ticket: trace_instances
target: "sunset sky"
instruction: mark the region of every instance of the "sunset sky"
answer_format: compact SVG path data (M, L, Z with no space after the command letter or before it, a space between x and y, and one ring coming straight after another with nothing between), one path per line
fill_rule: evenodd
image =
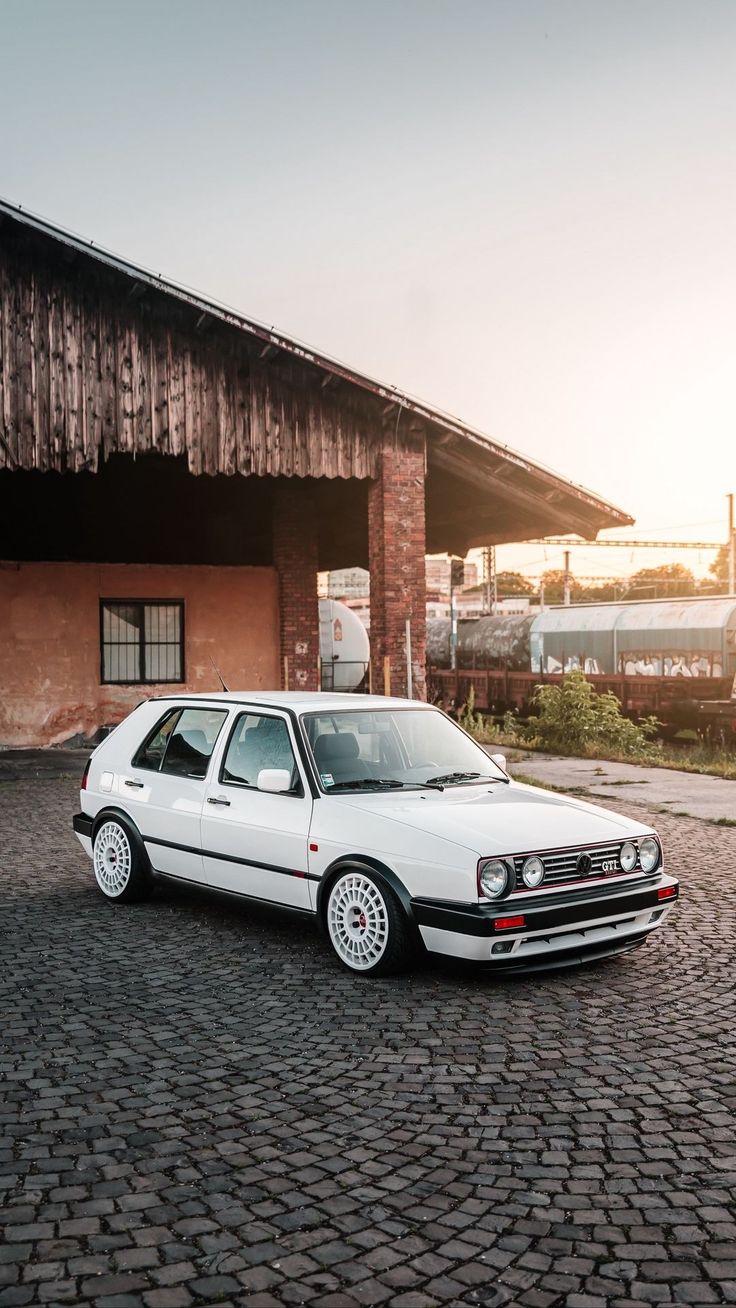
M20 3L2 0L0 194L441 407L630 511L642 536L724 539L727 491L736 491L736 5L732 0L253 0ZM580 549L573 552L574 572L600 576L670 561L668 555ZM562 553L537 546L499 550L499 567L558 567ZM706 572L710 555L681 556L695 571Z

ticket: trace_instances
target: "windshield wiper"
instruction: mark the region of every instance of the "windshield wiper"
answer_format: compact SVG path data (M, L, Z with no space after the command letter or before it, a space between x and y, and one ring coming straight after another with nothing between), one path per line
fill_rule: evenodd
M345 780L338 782L326 787L328 793L335 790L341 789L386 788L390 789L397 788L403 788L405 783L401 781L393 779L371 778L358 778L351 780Z
M447 784L458 783L469 781L479 780L484 782L489 781L499 781L503 778L487 776L483 776L477 772L467 772L458 771L447 773L436 777L430 778L425 784L429 786L443 786Z

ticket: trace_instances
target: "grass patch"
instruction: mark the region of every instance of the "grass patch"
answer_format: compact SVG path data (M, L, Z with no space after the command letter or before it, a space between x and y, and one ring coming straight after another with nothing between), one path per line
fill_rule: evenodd
M654 717L648 717L636 724L623 716L619 702L613 694L598 695L579 669L565 677L561 685L538 686L534 698L535 715L522 723L509 711L500 724L476 711L473 689L458 714L458 721L483 747L551 753L575 758L627 763L664 768L736 780L736 750L702 741L691 731L681 731L679 746L653 739L659 725ZM632 783L622 780L603 783L609 785L623 785ZM598 775L604 775L604 769L594 769Z
M648 780L624 779L615 779L617 780L603 781L598 784L602 787L617 787L635 785L650 784Z
M541 753L601 761L632 763L642 766L662 768L718 777L736 781L736 752L719 745L713 745L700 741L673 747L661 742L648 742L646 753L641 757L589 745L585 746L579 751L570 751L560 748L550 750L549 746L535 739L522 740L518 734L498 728L492 722L471 733L481 744L508 751L515 750L530 754ZM594 775L605 775L605 769L594 769Z

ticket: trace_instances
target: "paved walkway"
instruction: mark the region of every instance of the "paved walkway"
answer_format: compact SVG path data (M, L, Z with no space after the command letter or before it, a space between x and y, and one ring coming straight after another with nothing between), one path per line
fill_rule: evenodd
M736 781L687 772L622 763L554 757L534 754L509 765L512 775L520 773L536 781L574 792L583 791L587 797L606 802L612 806L635 803L685 816L714 821L729 819L736 823Z
M654 813L672 870L682 877L683 900L665 929L633 955L578 971L503 981L429 963L398 979L366 982L340 971L317 932L283 913L234 905L209 894L163 888L146 904L111 906L96 890L88 862L69 831L78 780L28 776L0 783L0 1307L85 1304L100 1308L384 1308L650 1308L655 1305L736 1303L736 877L736 831ZM625 788L611 794L629 809Z

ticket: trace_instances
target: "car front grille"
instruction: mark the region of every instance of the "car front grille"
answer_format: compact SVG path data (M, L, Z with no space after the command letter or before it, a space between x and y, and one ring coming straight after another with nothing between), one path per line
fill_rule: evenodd
M547 851L534 851L514 856L517 892L529 892L521 877L521 870L525 860L534 854L544 862L545 874L540 890L550 886L602 877L641 873L641 869L638 854L636 864L629 874L625 874L620 863L620 852L623 842L617 842L612 844L589 846L583 845L568 849ZM590 869L580 868L579 863L580 858L587 855L590 860Z

